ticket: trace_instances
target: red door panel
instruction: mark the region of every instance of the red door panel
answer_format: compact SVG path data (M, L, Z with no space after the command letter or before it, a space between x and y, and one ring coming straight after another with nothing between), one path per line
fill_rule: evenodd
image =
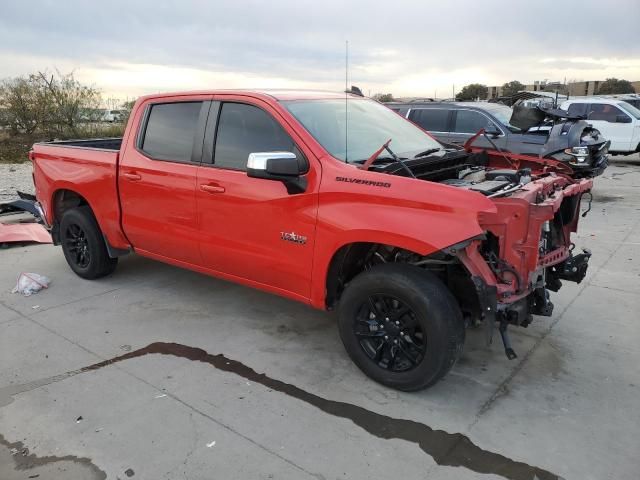
M171 259L199 265L201 258L199 252L199 233L196 215L196 179L199 160L197 133L204 125L208 111L208 103L201 103L211 99L212 95L194 96L163 97L160 103L151 100L139 108L133 124L139 125L144 138L138 139L129 137L120 164L118 182L122 211L122 225L125 233L134 248Z
M119 188L122 208L122 223L125 234L135 248L174 259L191 263L199 263L200 259L198 251L198 231L195 212L195 192L197 165L184 164L152 160L134 150L127 155L120 168Z
M220 95L213 98L222 102L218 119L216 143L209 151L215 151L216 163L211 165L211 159L204 159L198 171L196 193L198 222L200 229L200 250L204 267L251 282L255 282L302 300L308 300L310 296L312 268L320 177L320 164L293 130L270 105L257 99ZM308 186L304 193L289 194L283 182L248 177L245 170L249 150L262 147L266 151L295 150L309 161L310 167L306 176Z
M317 206L317 192L289 195L284 185L280 182L248 177L245 172L203 166L199 168L197 181L199 186L196 192L203 266L224 273L285 290L309 299ZM282 235L292 233L306 238L305 243L284 240ZM208 190L202 186L213 186L216 190Z

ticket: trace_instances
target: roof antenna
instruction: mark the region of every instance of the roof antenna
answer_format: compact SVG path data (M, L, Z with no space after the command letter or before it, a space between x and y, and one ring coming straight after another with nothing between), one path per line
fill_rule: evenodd
M349 43L347 39L345 42L345 163L349 163L348 158L348 91L348 73L349 49Z

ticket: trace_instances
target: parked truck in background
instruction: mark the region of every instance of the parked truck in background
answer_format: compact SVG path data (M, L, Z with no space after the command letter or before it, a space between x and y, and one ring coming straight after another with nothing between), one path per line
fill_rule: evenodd
M340 336L351 359L375 381L402 390L417 390L434 384L448 372L462 351L466 327L484 323L490 331L497 326L510 359L515 356L508 339L507 325L527 326L535 315L552 315L549 291L559 290L562 280L581 282L586 272L590 252L576 254L570 235L577 230L582 196L591 191L592 179L572 179L570 169L554 160L447 149L412 123L374 101L356 96L318 92L209 91L145 96L136 101L123 138L39 143L31 150L38 207L72 270L87 280L113 273L119 257L131 252L185 268L252 286L323 309L337 309Z
M629 155L640 151L640 110L630 103L621 99L600 97L578 97L566 101L561 105L562 109L567 111L571 114L580 116L600 131L611 143L609 150L613 154Z

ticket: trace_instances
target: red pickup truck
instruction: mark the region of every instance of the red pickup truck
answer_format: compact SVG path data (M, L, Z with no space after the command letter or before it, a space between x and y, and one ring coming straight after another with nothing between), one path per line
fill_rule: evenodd
M532 157L447 149L418 127L378 103L356 95L286 91L207 91L146 96L136 102L123 138L37 143L31 152L38 208L74 272L83 278L94 279L114 272L119 257L129 252L262 289L327 310L337 309L340 335L352 360L373 380L401 390L416 390L432 385L447 373L462 351L466 326L486 323L489 334L497 324L509 358L515 357L507 336L507 324L527 326L534 315L552 315L548 290L557 291L563 279L580 282L586 273L590 252L574 255L570 234L576 231L582 196L592 188L592 179L573 179L561 163Z

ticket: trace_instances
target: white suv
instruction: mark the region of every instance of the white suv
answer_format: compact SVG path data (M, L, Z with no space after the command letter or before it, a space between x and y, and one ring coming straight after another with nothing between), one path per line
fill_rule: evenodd
M640 110L628 103L615 98L602 98L593 97L568 100L561 104L561 109L565 110L574 115L582 115L595 128L599 130L603 137L611 141L609 152L613 154L630 154L640 151Z

